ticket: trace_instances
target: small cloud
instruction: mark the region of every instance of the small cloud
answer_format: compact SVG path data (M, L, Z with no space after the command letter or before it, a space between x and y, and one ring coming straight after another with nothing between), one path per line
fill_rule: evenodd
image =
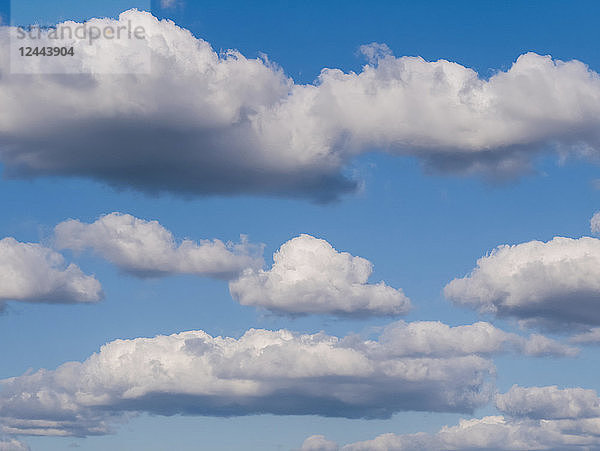
M374 42L369 44L363 45L359 47L359 53L363 55L371 65L376 65L380 60L393 56L391 49L385 44L381 43Z
M175 6L176 2L176 0L161 0L161 7L164 9L171 8Z
M590 225L591 233L595 235L600 235L600 211L595 213L592 217L590 221Z

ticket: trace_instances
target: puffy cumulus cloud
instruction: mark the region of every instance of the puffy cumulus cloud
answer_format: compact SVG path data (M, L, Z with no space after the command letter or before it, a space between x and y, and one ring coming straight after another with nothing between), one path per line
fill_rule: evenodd
M444 289L445 296L457 304L496 314L500 316L512 316L522 319L526 325L543 325L549 327L565 327L569 325L578 325L582 327L600 324L600 240L589 237L575 239L556 237L548 242L533 241L511 246L503 245L478 260L476 268L466 277L452 280Z
M339 447L336 443L327 439L322 435L314 435L307 438L303 443L299 451L338 451Z
M123 412L146 412L165 415L177 414L223 416L259 414L309 414L355 418L387 418L395 412L407 410L469 412L492 399L495 370L491 360L456 349L447 355L419 354L406 349L397 353L391 341L362 340L355 336L339 338L321 333L311 335L294 333L286 330L272 331L250 329L241 338L213 337L202 331L190 331L172 335L109 342L84 362L69 362L52 371L43 370L0 381L0 421L6 434L81 435L106 433Z
M300 451L334 451L445 450L479 450L483 449L504 450L583 450L600 449L600 404L595 391L580 388L562 389L555 387L534 387L526 388L514 386L507 393L498 395L496 401L497 407L507 415L490 416L479 419L462 419L457 426L445 426L435 434L422 433L406 434L383 434L371 440L353 443L342 446L328 440L323 436L313 436L306 439Z
M559 389L555 386L537 387L522 387L515 385L506 393L497 395L496 402L498 409L512 416L542 419L570 419L600 417L600 401L595 390L576 388Z
M91 249L126 272L141 276L154 276L178 273L185 273L229 279L236 276L245 268L262 266L262 245L249 244L244 236L240 244L224 243L219 240L203 240L199 243L189 240L184 240L178 244L171 233L156 221L148 221L136 218L128 214L111 213L90 224L83 223L77 220L69 220L56 225L54 233L55 246L60 249L69 249L77 251Z
M247 268L237 280L232 280L229 285L232 296L242 304L262 307L279 313L298 314L330 314L364 316L371 315L397 315L407 313L410 307L410 302L401 289L395 289L382 282L368 285L367 281L372 272L372 264L364 258L353 256L346 252L339 252L326 241L304 234L285 242L273 256L274 263L271 269L267 270Z
M0 451L31 451L28 445L15 439L6 439L4 440L0 439Z
M600 212L596 212L592 217L590 221L590 228L592 233L596 235L600 235Z
M103 295L100 283L93 276L85 275L76 264L66 265L63 256L39 244L18 242L13 238L9 237L0 240L0 310L4 301L43 302L48 303L86 303L100 301Z
M486 450L520 451L541 450L592 450L600 449L600 439L598 435L600 423L582 420L578 422L517 419L506 418L502 416L490 416L479 419L461 420L457 426L445 427L435 434L420 433L412 434L383 434L371 440L353 443L342 446L324 440L328 447L313 447L301 448L302 451L404 451L421 450L425 451Z
M417 57L395 57L379 44L362 48L369 61L358 73L325 68L313 84L297 84L267 59L249 59L234 50L219 54L207 43L169 21L159 21L148 13L133 10L123 13L118 20L94 19L87 22L88 27L143 26L145 39L97 40L93 46L81 41L64 43L75 47L75 57L42 61L55 76L10 77L8 45L0 45L0 102L4 107L0 116L0 158L9 176L59 175L88 177L149 192L167 191L191 194L273 194L329 200L354 189L358 183L343 176L343 168L355 155L375 149L395 154L416 156L426 164L446 171L511 175L525 170L540 149L552 147L564 154L594 155L598 153L600 122L600 78L579 61L564 62L532 53L521 55L510 68L485 79L469 68L444 60L429 62ZM73 83L59 74L71 71L87 71ZM5 44L15 29L1 27L0 38ZM34 58L24 62L34 74L40 61ZM150 57L152 63L150 73L138 73ZM76 27L72 22L60 26Z

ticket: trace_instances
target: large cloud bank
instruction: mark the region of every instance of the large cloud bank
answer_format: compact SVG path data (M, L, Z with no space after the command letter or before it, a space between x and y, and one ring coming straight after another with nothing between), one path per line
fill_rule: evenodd
M321 435L312 436L306 439L301 449L303 451L354 451L449 450L480 450L484 449L521 451L532 450L592 450L600 449L600 401L594 391L575 388L561 390L556 387L534 387L526 388L515 386L508 392L497 397L497 408L509 416L490 416L479 419L461 420L457 426L445 427L435 434L420 433L399 435L390 433L381 435L372 440L340 446Z
M69 220L56 225L54 234L56 248L79 251L91 249L126 272L141 276L155 276L181 273L185 273L229 279L235 277L244 269L262 266L262 245L251 244L244 240L240 244L224 243L219 240L203 240L199 243L187 239L177 243L171 232L166 229L156 221L148 221L134 217L128 214L111 213L90 224L83 223L78 220Z
M466 277L452 281L443 289L446 296L457 304L474 308L482 312L494 313L500 316L513 316L531 323L554 327L564 327L574 325L585 327L600 324L600 240L589 237L574 239L557 237L548 242L533 241L511 246L500 246L488 255L479 259L476 268Z
M532 157L542 149L552 147L563 153L597 154L600 142L600 78L579 61L564 62L531 53L521 55L511 67L485 80L469 68L444 60L429 62L417 57L393 57L384 45L372 45L362 48L369 61L359 73L345 73L337 69L324 69L313 84L297 84L267 60L249 59L234 50L218 55L209 44L169 21L159 21L148 13L133 10L123 13L118 20L92 19L87 26L143 26L144 40L131 39L64 42L75 47L73 58L48 58L43 62L59 73L74 68L88 72L75 83L60 76L11 77L9 71L9 27L0 28L0 105L0 158L8 176L47 175L82 176L150 192L167 191L192 194L219 194L252 193L310 197L326 201L354 189L357 184L343 175L343 168L355 155L375 149L401 155L413 155L442 170L513 175L529 167ZM152 59L149 74L136 74L145 57ZM30 57L28 71L36 72L37 59ZM102 76L109 71L125 75Z
M103 295L100 283L92 276L84 274L79 267L74 264L67 265L61 255L39 244L33 243L21 243L10 237L0 240L0 311L6 301L38 302L53 303L86 303L100 301Z
M232 296L242 304L266 308L279 313L300 314L331 314L364 316L369 315L397 315L407 313L410 307L410 302L401 289L395 289L382 282L370 285L367 281L372 272L372 264L366 259L335 250L327 241L304 234L285 242L273 257L274 263L270 270L254 269L247 269L238 280L232 280L229 285Z
M492 400L494 367L486 356L513 349L527 353L527 339L518 340L486 323L455 328L424 322L412 324L398 323L385 330L379 340L365 340L355 336L339 338L321 333L311 335L294 333L286 330L273 331L250 329L241 338L213 337L202 331L190 331L172 335L110 342L82 363L69 361L53 371L43 370L0 381L0 422L3 433L41 435L83 435L108 433L111 424L125 413L146 412L166 415L177 414L223 416L259 414L311 414L355 418L387 418L395 412L408 410L468 412ZM556 344L537 354L565 354L565 349Z

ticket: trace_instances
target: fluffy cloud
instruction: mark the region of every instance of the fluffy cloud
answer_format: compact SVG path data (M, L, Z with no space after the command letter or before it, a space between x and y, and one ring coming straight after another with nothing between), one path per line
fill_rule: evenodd
M0 451L30 451L30 448L25 444L15 439L8 439L6 440L0 440Z
M240 244L224 243L219 240L202 240L199 244L188 239L177 244L172 234L156 221L146 221L127 214L111 213L90 224L82 223L77 220L68 220L55 226L55 244L57 248L79 251L90 248L126 272L141 276L154 276L178 273L187 273L228 279L235 276L247 267L260 267L263 263L262 256L262 245L249 244L244 238Z
M314 435L307 438L302 444L301 451L338 451L339 449L338 445L334 442L326 439L323 435Z
M514 347L513 338L484 323L452 328L422 322L411 325L400 323L386 327L379 340L364 340L355 335L339 338L321 333L310 335L287 331L249 330L241 338L213 337L202 331L190 331L172 335L110 342L82 363L69 361L53 371L43 370L0 381L0 422L4 433L40 435L83 435L108 433L111 425L126 413L147 412L164 415L178 414L224 416L259 414L309 414L355 418L387 418L395 412L410 410L453 412L468 412L492 400L494 365L484 356Z
M0 240L0 310L4 301L42 302L49 303L82 303L99 301L102 297L102 291L100 283L92 276L86 275L74 264L66 265L62 256L55 252L38 244L30 243L21 243L10 237Z
M561 390L556 387L534 387L526 388L515 386L506 393L497 396L496 402L499 409L509 416L490 416L479 419L460 420L458 425L450 427L446 426L434 434L420 433L399 435L390 433L381 435L372 440L340 446L320 435L307 438L302 446L301 451L335 451L442 450L479 450L483 449L504 450L579 450L600 449L600 402L595 391L575 388Z
M230 292L241 304L263 307L276 312L295 314L332 314L364 316L369 315L397 315L407 313L410 307L410 302L401 289L395 289L386 285L383 281L376 284L368 284L367 281L372 272L372 264L364 258L353 256L349 253L336 251L327 241L303 234L284 243L273 257L274 262L271 270L249 269L244 272L239 279L230 281Z
M600 212L596 212L592 217L590 221L590 228L592 233L596 235L600 235Z
M489 416L480 419L462 420L455 426L443 428L435 434L420 433L399 435L390 433L381 435L371 440L340 446L323 438L320 439L323 446L319 448L319 441L309 437L300 451L411 451L420 450L424 451L487 450L519 451L542 450L593 450L600 449L600 422L582 420L578 422L517 419L506 418L502 416Z
M600 240L589 237L574 239L557 237L548 242L533 241L511 246L506 245L498 247L488 255L479 259L476 268L466 277L452 281L443 289L446 296L457 304L496 314L500 316L513 316L524 320L529 323L554 327L565 327L569 325L579 325L583 327L600 324Z
M521 55L511 67L484 80L473 70L445 60L428 62L418 57L395 57L381 44L362 48L369 61L358 73L325 68L313 84L296 84L268 60L250 59L233 50L218 55L209 44L166 20L160 22L149 14L132 10L122 14L118 20L92 19L88 26L143 26L145 39L97 40L93 46L81 41L63 43L76 49L74 58L27 59L27 70L35 73L38 64L45 64L55 76L10 77L9 70L9 27L0 28L0 82L0 158L9 176L61 175L82 176L150 192L167 191L192 194L273 194L329 200L354 189L357 183L343 176L343 169L354 156L375 149L399 155L415 156L428 165L454 172L490 172L497 175L512 175L528 168L533 155L548 147L564 153L596 155L600 141L600 78L580 61L563 62L531 53ZM75 70L90 72L74 83L59 74ZM152 65L149 73L138 73L150 58ZM103 76L114 71L124 75Z
M501 394L496 397L496 404L499 410L515 417L526 417L538 419L570 419L600 417L600 401L595 390L591 390L580 388L574 388L560 389L556 386L536 387L520 387L515 385L506 394Z

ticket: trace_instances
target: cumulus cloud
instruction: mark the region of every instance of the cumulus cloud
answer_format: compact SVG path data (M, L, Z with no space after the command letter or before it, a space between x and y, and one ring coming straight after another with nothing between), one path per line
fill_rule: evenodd
M30 451L30 448L26 444L15 439L8 439L4 440L0 439L0 451Z
M522 387L515 385L507 393L496 395L496 405L500 411L516 417L526 417L538 419L571 419L600 417L600 401L595 390L579 388L572 388L560 389L556 386L536 387Z
M279 313L300 314L331 314L364 316L369 315L397 315L407 313L410 307L410 301L400 289L395 289L382 282L370 285L367 281L372 272L372 265L368 260L334 249L327 241L304 234L285 242L273 256L274 263L271 269L267 270L249 268L236 280L230 281L230 291L233 297L242 304L262 307Z
M4 301L38 302L51 303L86 303L100 301L103 295L100 283L93 276L85 275L76 264L66 265L63 256L39 244L18 242L13 238L9 237L0 240L0 310Z
M474 308L481 312L514 317L525 320L524 324L542 325L550 327L565 327L573 325L584 327L600 324L600 240L589 237L574 239L557 237L547 242L533 241L511 246L503 245L478 260L476 268L466 277L452 280L444 289L445 296L457 304Z
M153 193L165 191L190 194L260 194L298 196L327 201L356 188L357 182L344 177L344 168L356 155L376 149L394 154L416 156L425 164L450 172L513 175L529 168L532 158L542 149L553 148L564 154L597 156L600 140L600 77L579 61L564 62L532 53L521 55L510 68L484 80L473 70L445 60L429 62L417 57L394 57L383 45L370 45L361 49L370 61L357 73L325 68L313 84L297 84L267 59L250 59L233 50L218 55L209 44L167 20L159 21L148 13L131 10L122 14L118 20L92 19L87 26L127 26L128 22L145 29L144 39L98 40L93 46L81 41L64 43L75 48L74 58L30 59L25 62L34 74L39 63L51 66L46 69L57 74L75 70L86 71L76 83L61 76L10 77L8 45L0 45L0 100L4 107L0 116L0 158L8 176L62 175L88 177ZM5 44L15 30L2 26L0 38ZM148 74L137 73L149 56L153 66ZM124 75L103 76L106 72Z
M584 420L574 421L557 421L518 419L507 418L503 416L489 416L479 419L461 420L457 426L445 427L435 434L420 433L412 434L382 434L374 439L340 446L323 438L324 447L313 446L312 436L307 439L307 447L302 447L301 451L408 451L420 450L425 451L485 450L512 451L548 450L582 450L600 449L600 422Z
M0 421L3 433L33 435L84 435L109 433L112 425L125 414L132 415L141 412L163 415L183 414L187 415L232 416L259 414L305 414L353 418L388 418L395 412L412 410L444 412L469 412L493 399L495 369L488 355L512 349L524 353L523 347L513 343L514 337L483 323L452 328L421 322L413 325L393 324L384 330L378 340L366 340L354 335L341 338L320 333L309 335L283 330L274 331L251 329L238 339L227 337L213 337L202 331L190 331L172 335L110 342L83 362L68 362L53 370L43 370L0 381Z
M55 246L60 249L69 249L77 251L91 249L126 272L141 276L155 276L179 273L185 273L229 279L240 273L243 269L262 266L262 245L249 244L243 236L242 243L224 243L219 240L203 240L198 243L187 239L177 243L172 234L156 221L146 221L127 214L111 213L90 224L83 223L78 220L69 220L56 225L54 233Z
M303 443L300 451L339 451L339 446L335 442L328 440L322 435L314 435L307 438Z
M596 212L592 217L590 221L590 227L592 234L599 235L600 235L600 212Z
M166 415L177 414L228 416L268 413L277 414L310 414L356 418L385 418L400 410L467 412L488 402L493 392L494 364L481 356L458 351L442 357L409 353L410 357L393 353L393 345L348 336L342 339L324 334L304 335L285 330L273 331L251 329L240 338L212 337L202 331L190 331L172 335L110 342L84 362L69 362L52 371L44 370L1 381L0 416L5 434L88 435L108 432L110 423L123 412L147 412Z
M579 450L600 449L600 402L595 391L578 388L559 389L555 386L545 387L523 387L513 386L508 393L497 395L496 406L507 415L490 416L479 419L462 419L457 426L445 426L435 434L421 433L397 435L392 433L382 434L374 439L341 446L319 435L307 438L302 446L301 451L335 451L444 450L479 450L483 449L504 450Z

